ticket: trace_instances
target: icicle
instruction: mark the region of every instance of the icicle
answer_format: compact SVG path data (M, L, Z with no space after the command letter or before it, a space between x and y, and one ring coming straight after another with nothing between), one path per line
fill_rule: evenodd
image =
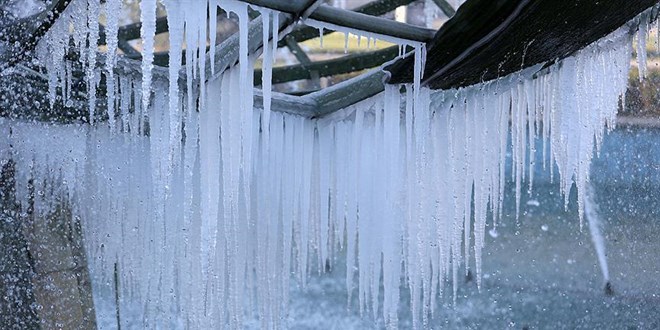
M319 176L318 183L318 197L319 201L318 206L319 210L318 215L319 219L315 235L318 240L318 265L320 273L325 271L326 262L330 262L329 257L330 253L328 248L333 246L330 241L331 227L330 221L331 215L330 205L335 202L329 199L332 195L331 178L330 171L331 173L334 139L334 131L331 129L319 129L317 125L317 144L315 148L317 160L318 176Z
M357 36L358 39L357 44L359 48L363 37L370 39L378 39L396 44L411 45L411 41L409 40L399 38L375 33L358 30L351 28L315 20L309 18L305 19L305 24L312 27L318 28L321 36L324 30L330 30L335 31L341 33L349 33Z
M199 132L200 174L204 179L201 183L201 210L202 224L201 233L202 237L201 252L201 258L203 275L210 272L209 265L217 240L219 207L221 178L230 179L220 171L220 169L226 170L230 168L229 162L225 162L225 155L230 151L224 147L224 142L230 138L224 138L224 130L221 138L221 115L229 109L219 106L227 102L219 93L211 93L207 102L209 106L200 110ZM219 91L227 88L227 79L219 79L210 83L209 87ZM230 194L227 188L223 190L225 194ZM222 149L222 164L220 156ZM225 204L225 210L229 207ZM221 140L223 144L221 149Z
M141 84L138 84L134 81L132 81L132 98L133 102L134 112L138 117L138 124L137 128L139 135L146 134L146 126L145 122L147 119L148 114L147 114L146 110L142 108L141 98L142 92L141 88Z
M594 190L590 183L586 188L587 189L585 203L585 215L588 221L589 231L597 253L599 264L602 272L604 284L609 282L609 272L607 260L607 255L605 249L605 241L601 231L602 223L598 214L597 205L595 201Z
M252 70L256 54L248 54L247 5L226 0L224 8L239 14L239 64L210 81L204 81L206 31L206 6L185 6L168 0L171 56L170 86L154 80L154 102L148 102L151 94L150 60L145 60L146 85L119 75L118 117L127 138L117 139L105 125L51 125L0 120L0 164L8 157L10 145L19 170L17 191L25 206L29 189L38 189L54 196L68 195L82 220L95 287L107 284L116 262L122 283L122 299L139 309L147 328L172 328L170 321L187 328L241 328L255 310L262 328L283 328L292 271L304 287L311 272L331 266L338 246L346 249L346 280L349 303L357 292L360 313L383 317L385 328L397 328L402 278L409 287L413 328L427 328L446 282L452 281L453 299L458 299L459 278L474 262L479 289L487 218L493 216L493 228L502 217L507 146L510 142L518 200L523 179L533 180L535 139L544 139L544 155L549 152L551 172L556 161L559 169L561 192L567 196L575 184L579 206L594 231L589 174L594 145L598 151L607 127L613 127L619 102L627 87L631 38L625 27L544 71L545 75L533 78L543 64L504 78L456 90L431 91L421 85L425 58L424 45L401 41L400 54L409 46L415 47L414 82L405 86L386 86L384 92L325 118L312 119L270 111L270 71L278 33L278 15L262 9L264 53L264 111L261 118L254 114ZM94 70L95 56L85 45L96 37L87 30L87 23L99 10L87 11L88 0L71 3L74 45L81 48L90 89L95 87L100 77ZM49 73L49 86L70 93L70 65L56 64L62 53L47 55L69 38L62 24L55 35L57 41L40 45L40 60L56 69ZM153 38L155 0L143 1L145 55ZM181 43L185 25L187 88L183 97L178 85ZM51 199L38 197L34 209L42 213L55 207ZM309 20L320 28L356 33ZM368 33L359 33L369 40L382 37ZM192 83L198 76L202 85L199 91ZM102 69L111 76L109 65Z
M209 40L210 46L209 50L210 58L211 74L214 75L215 73L215 65L216 49L217 27L217 22L218 0L209 0Z
M642 82L647 76L647 52L646 47L648 31L649 17L647 14L642 14L640 18L640 23L638 28L637 37L637 60L639 72L639 78Z
M660 53L660 18L658 19L656 19L656 39L657 53Z
M110 0L105 3L106 25L104 30L107 47L105 67L106 73L107 107L110 128L114 131L115 119L115 97L116 93L115 88L114 68L116 64L116 53L118 42L117 34L119 22L119 14L122 9L122 0Z
M140 20L142 23L140 31L140 35L143 43L142 66L142 95L141 100L142 106L145 110L149 105L152 89L152 74L154 55L154 41L156 25L156 0L144 0L140 2Z
M85 75L86 79L88 96L89 120L90 124L94 124L95 120L96 102L97 98L96 96L99 78L96 71L97 49L99 34L99 27L98 22L100 5L98 0L88 0L88 9L87 19L88 33L87 64Z
M195 18L194 7L188 6L184 6L184 15L185 37L186 41L185 58L186 85L187 97L186 107L187 111L193 111L195 107L194 101L197 94L193 89L193 85L195 64L195 58L197 54L196 50L198 43L194 41L197 34L197 30L196 26L199 22ZM202 84L200 88L205 88ZM205 99L200 101L205 102Z
M271 19L272 11L265 9L259 9L261 14L263 29L262 41L264 46L262 70L263 110L261 124L261 129L264 134L264 139L265 143L268 143L270 115L271 109L272 76L272 66L274 58L274 48L278 40L277 35L278 30L276 26L271 24ZM270 44L271 37L274 45Z
M382 145L385 152L382 164L386 166L385 176L390 178L389 183L385 188L384 213L383 240L384 244L383 251L383 281L384 291L383 314L387 328L398 328L398 312L401 260L401 248L397 242L401 234L401 226L399 221L401 214L396 206L399 199L398 186L402 183L398 177L401 172L399 167L400 147L400 94L398 86L387 86L385 91L384 110L383 137Z
M273 35L272 37L273 43L271 44L273 48L272 49L272 53L273 57L275 57L277 53L277 49L278 49L277 43L275 43L276 39L278 42L280 39L280 24L279 17L280 19L279 13L273 11L272 16L272 29Z
M325 28L321 27L319 29L319 40L320 48L323 48L323 41L324 33L324 29Z
M66 62L65 69L66 80L65 82L64 103L66 106L70 106L71 95L72 89L72 66L70 62Z
M350 33L346 32L344 34L344 53L345 55L348 51L349 34Z
M74 45L78 50L80 54L84 54L88 34L87 27L87 19L88 15L87 6L87 1L83 0L72 2L71 7L72 12L70 16L73 29L73 37Z
M120 76L118 80L118 90L120 91L118 104L119 112L121 115L122 120L124 120L123 115L126 114L127 120L130 112L130 99L132 96L132 82L126 77ZM110 131L115 133L116 127L110 126ZM134 126L130 126L132 133L136 130Z
M115 97L116 93L114 73L109 73L114 71L114 67L110 67L106 73L106 79L107 101L108 122L111 131L115 131L116 127L116 112L115 114L116 106Z
M170 51L169 52L169 87L168 91L169 101L168 105L169 113L169 149L167 177L168 181L181 146L181 116L179 88L179 71L181 67L182 59L182 52L184 33L184 26L185 22L179 2L175 1L171 1L166 3L169 38Z
M207 12L205 4L204 6L196 6L193 8L197 9L196 15L198 18L196 47L195 45L197 56L196 55L197 61L199 77L199 92L201 102L200 107L204 107L206 99L206 88L205 84L206 80L206 57L207 35ZM241 28L243 30L242 25Z
M421 80L423 76L425 65L426 49L424 44L417 44L413 47L415 48L414 61L414 67L413 88L415 95L414 104L419 104L419 99Z
M128 79L124 77L120 77L119 82L120 88L126 92L122 93L120 101L120 107L121 129L122 132L127 133L129 129L129 107L130 109L129 101L131 90L131 83Z

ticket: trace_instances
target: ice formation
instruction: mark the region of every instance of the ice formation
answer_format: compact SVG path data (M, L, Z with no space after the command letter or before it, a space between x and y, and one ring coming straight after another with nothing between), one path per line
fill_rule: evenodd
M596 252L603 277L604 283L608 283L610 279L609 276L609 271L605 243L605 239L602 234L602 221L598 213L598 208L595 199L595 191L591 184L588 184L586 188L585 211L585 215L588 221L588 225L590 233Z
M248 6L240 2L211 0L198 7L182 1L166 0L171 49L169 83L152 79L156 0L142 1L144 52L141 77L119 76L117 88L109 90L108 123L55 125L0 119L0 161L17 161L17 186L24 208L33 197L36 212L46 213L62 201L69 201L73 213L82 220L90 269L98 290L118 290L122 308L140 309L143 323L123 327L174 328L240 328L248 318L257 317L262 327L284 327L291 275L303 286L312 272L324 272L335 260L339 250L345 249L349 305L356 296L359 312L381 318L387 328L397 328L401 285L409 287L414 328L425 327L448 281L452 282L454 300L459 276L473 263L481 286L481 259L488 218L495 223L502 215L507 149L512 151L516 203L519 207L524 180L531 190L535 139L543 138L543 153L558 165L562 193L567 197L576 185L581 219L592 154L600 145L605 129L614 127L617 109L626 89L632 41L627 26L546 69L536 66L500 79L457 90L432 91L420 85L425 53L423 45L306 20L309 25L395 42L415 48L415 83L386 87L384 92L324 118L313 119L271 110L270 71L277 37L278 13L259 8L263 25L264 61L263 104L254 104L252 74L255 56L248 53ZM66 90L66 65L62 64L71 34L84 62L89 86L97 85L96 52L97 29L84 27L98 17L98 0L75 0L41 44L40 59L52 68L49 72L50 102L55 102L57 89ZM206 4L238 15L240 34L239 63L208 82L205 78ZM112 17L105 31L111 52L115 47L115 25ZM115 54L109 54L105 71L110 78ZM185 69L180 64L184 39L187 46ZM107 0L107 14L119 0ZM95 104L90 96L90 117L94 117ZM111 284L117 268L119 283Z
M90 121L94 121L96 106L96 88L100 79L97 67L97 52L96 47L87 47L88 44L96 45L99 38L99 29L98 20L100 12L100 4L98 0L78 0L72 2L60 16L37 47L37 56L43 65L49 68L48 73L49 100L52 106L56 101L58 88L64 97L63 102L67 103L71 88L71 70L67 70L67 62L64 58L72 48L76 50L84 70L85 80L88 87L88 96L89 100L88 107ZM113 25L111 18L106 35L112 32ZM114 43L114 39L110 37L108 41ZM73 44L69 43L72 38Z

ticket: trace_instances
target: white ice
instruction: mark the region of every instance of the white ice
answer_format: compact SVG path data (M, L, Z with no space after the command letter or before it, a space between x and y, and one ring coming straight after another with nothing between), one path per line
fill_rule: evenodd
M291 278L304 287L309 276L332 267L340 248L346 253L346 282L349 298L357 297L362 315L383 318L387 328L397 328L402 285L409 288L414 328L424 328L451 280L453 299L457 299L458 279L474 265L477 282L481 286L481 263L488 220L495 224L502 216L506 150L512 150L516 203L519 207L523 188L532 189L535 152L550 156L550 170L557 164L561 191L566 196L577 188L580 220L585 209L593 231L587 191L590 163L607 129L613 128L619 104L627 86L632 38L626 26L534 76L540 65L493 81L455 90L432 91L422 86L426 46L307 20L311 26L395 42L415 48L413 83L386 87L384 92L347 108L337 115L315 119L272 111L270 74L277 35L277 13L262 10L263 25L272 27L259 36L264 43L264 104L254 104L253 72L256 55L248 53L248 6L234 1L205 1L203 6L180 7L184 2L165 1L171 33L170 84L152 80L156 0L141 1L144 54L141 77L118 76L118 120L110 125L54 125L2 120L0 126L0 146L12 145L10 153L0 149L0 162L13 157L19 170L18 192L26 206L29 177L52 193L38 200L38 212L46 212L56 206L52 197L66 197L82 221L94 284L98 286L111 281L116 263L120 274L122 300L140 309L146 327L238 328L255 316L263 327L286 327L285 315ZM74 0L67 19L73 30L57 25L41 48L40 58L55 69L48 75L53 91L66 85L67 72L62 53L47 53L73 38L74 46L84 50L88 83L93 88L98 80L95 49L84 49L86 42L96 42L98 31L83 26L98 18L99 9ZM208 36L206 5L237 13L239 20L239 63L209 81L205 80L205 49ZM186 44L186 87L179 83L183 40ZM535 139L543 139L543 151L534 150ZM90 103L90 115L93 119L95 107ZM495 227L487 232L497 238Z

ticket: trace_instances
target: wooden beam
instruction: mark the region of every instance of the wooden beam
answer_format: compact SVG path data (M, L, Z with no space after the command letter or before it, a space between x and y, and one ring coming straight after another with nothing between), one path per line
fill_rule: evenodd
M353 10L353 11L374 16L380 16L390 12L401 6L406 6L417 0L378 0L376 1L372 1L368 3Z
M236 64L239 58L239 34L235 33L221 43L214 54L207 53L207 63L214 61L216 72L212 73L210 65L206 67L206 76L208 81L215 78L230 66ZM263 45L263 22L259 19L254 19L248 25L248 54L254 54L260 51ZM290 1L274 1L285 9L291 7L303 11L314 6L319 0L292 0ZM295 23L295 18L301 14L300 12L290 13L283 12L279 14L279 21L278 32L281 33ZM181 68L180 77L185 76L185 68ZM267 1L273 0L254 0L254 2ZM243 1L247 3L251 2Z
M123 52L125 56L135 59L141 59L141 53L139 52L129 44L127 40L118 38L118 48ZM98 45L106 45L107 43L106 39L105 26L99 24L99 36Z
M433 0L433 1L444 14L449 18L453 17L455 15L456 11L446 0Z
M119 40L123 40L127 41L131 40L140 39L141 37L140 33L142 22L137 22L125 25L118 28L117 34ZM168 28L167 17L158 17L156 20L156 27L155 34L159 34L163 33L168 32ZM106 43L104 35L100 35L99 41L99 45L105 45ZM220 8L218 7L217 16L225 15L226 13ZM256 14L252 11L250 11L250 17L253 18Z
M600 1L526 0L515 1L507 0L471 0L461 6L454 17L443 26L427 49L427 60L422 83L432 89L447 89L464 87L499 78L539 64L545 65L567 57L609 34L629 22L634 30L638 25L631 20L644 11L658 4L658 0L611 0L606 3ZM393 73L389 83L409 83L413 81L413 59L405 59L385 69Z
M27 68L22 71L20 65L16 71L0 82L0 116L59 123L84 122L87 115L85 99L87 93L74 93L76 98L69 107L66 107L58 101L54 109L50 108L48 98L47 76ZM312 118L316 113L318 106L314 99L305 99L280 93L272 92L272 109L275 111L289 113ZM126 75L138 78L141 76L141 62L123 57L118 57L115 72L119 75ZM168 82L168 68L154 67L152 72L154 81ZM254 103L257 108L263 104L263 98L261 90L255 88ZM104 59L103 54L99 54L99 66L103 67ZM98 91L99 95L104 95L103 85ZM180 78L179 83L185 83L185 75ZM103 100L99 97L99 106L102 106ZM68 116L61 116L66 112Z
M311 68L311 66L313 63L304 51L296 41L292 37L288 36L285 39L287 43L287 46L294 55L298 60L300 62L300 66L307 72L309 77L313 82L315 88L320 88L320 79L319 72Z
M279 12L291 14L295 16L299 15L311 5L314 3L307 0L288 0L284 1L280 0L239 0L239 1L253 5L268 8L279 11Z
M238 33L234 33L217 47L215 54L211 54L207 53L207 64L214 60L215 72L211 72L210 64L206 66L205 75L209 81L216 78L229 67L237 63L239 58L239 46L240 40ZM248 53L253 54L259 50L262 46L262 28L263 30L262 20L257 19L252 21L248 25ZM280 31L292 23L292 16L288 14L280 14ZM185 77L186 71L185 67L181 67L179 77Z
M317 7L309 16L309 18L326 23L355 29L378 34L385 35L407 40L422 42L431 41L436 31L386 19L356 12L332 7L328 5L322 4ZM244 2L276 10L284 11L283 1L273 0L239 0Z
M134 48L130 44L127 40L122 39L118 39L118 47L127 57L132 58L136 58L141 59L141 53Z
M137 22L119 27L117 34L118 39L128 40L141 39L140 30L143 22ZM156 20L156 25L155 34L163 33L168 31L167 17L158 17Z
M353 10L356 12L374 16L380 16L392 11L398 7L408 5L416 0L378 0L366 4ZM301 42L318 37L319 35L319 29L302 25L297 25L289 35L293 37L297 42ZM323 34L325 35L334 32L334 30L324 29ZM280 41L279 46L284 48L285 44L284 41Z
M313 93L300 97L301 99L312 101L318 105L314 112L314 117L320 117L334 112L347 107L372 96L376 95L384 90L384 81L387 77L386 73L380 69L375 69L368 73Z
M287 46L291 52L301 64L306 65L311 64L312 62L305 52L296 41L292 38L288 36L285 39Z
M436 31L425 28L378 17L337 8L327 5L321 5L311 14L309 18L326 23L349 28L393 37L406 40L421 42L427 42L433 39Z
M154 66L164 68L168 67L169 63L169 51L161 51L159 52L154 52L154 63L153 61ZM126 57L135 60L141 61L142 57L139 51L137 54L129 55L125 54ZM182 65L185 65L186 57L186 50L183 48L182 53L181 61L182 59ZM206 49L207 53L210 48L207 45Z
M281 111L310 116L317 116L351 104L377 93L383 89L382 80L382 72L359 78L354 79L345 84L339 84L328 89L301 97L287 96L283 94L273 93L273 107L275 111ZM211 75L210 66L207 66L207 79L213 79L222 72L238 61L239 35L234 34L223 42L218 48L214 57L216 69L216 73ZM394 49L377 51L373 54L381 54L373 57L363 54L352 56L343 59L348 66L344 66L333 72L343 73L347 69L353 71L378 65L393 55ZM256 19L249 23L248 27L249 43L248 47L251 54L257 53L262 46L261 20ZM115 71L120 74L126 74L138 77L141 75L140 62L126 57L119 57ZM329 74L337 62L306 63L313 69ZM292 24L294 15L281 13L279 30L282 31ZM155 67L152 72L154 79L168 80L168 69ZM179 84L185 84L185 67L179 73ZM255 104L261 104L260 94L255 96ZM332 10L325 12L326 17L336 12ZM99 56L99 65L103 64L103 56ZM139 28L138 23L129 29ZM305 72L305 76L310 76L309 72ZM130 37L130 33L122 35ZM314 12L318 11L321 5ZM325 13L321 9L321 14Z
M288 113L310 118L316 116L319 105L314 98L306 98L284 94L283 93L271 92L271 107L273 111ZM261 107L263 103L263 93L260 89L255 89L254 100L254 107Z
M393 46L387 48L375 51L348 55L338 58L327 60L314 62L304 65L300 64L273 68L273 83L276 84L305 79L312 79L311 70L319 73L320 77L324 77L355 72L376 67L393 59L399 54L399 46ZM255 70L255 81L260 81L262 73L260 69Z

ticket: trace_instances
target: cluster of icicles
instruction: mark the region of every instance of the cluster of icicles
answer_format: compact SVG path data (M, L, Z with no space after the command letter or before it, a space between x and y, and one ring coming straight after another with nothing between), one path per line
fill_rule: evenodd
M511 147L517 205L524 180L531 186L536 151L550 156L549 170L558 165L562 191L566 196L575 182L582 203L594 147L599 148L605 127L614 127L616 113L627 86L632 39L626 26L576 54L539 72L539 66L493 81L458 90L432 91L419 86L424 48L417 45L416 82L405 86L387 86L385 92L319 120L270 110L270 85L264 78L264 104L253 104L252 70L255 59L247 50L247 5L229 1L219 3L226 11L238 13L240 30L240 64L205 83L205 56L194 56L206 43L206 5L164 0L169 16L171 55L170 82L151 79L156 0L142 0L144 49L142 78L128 75L112 78L115 59L118 0L106 0L108 51L103 69L108 78L108 121L87 124L53 125L0 120L0 158L3 163L10 158L17 162L18 195L27 206L28 181L35 185L35 212L44 216L62 200L69 200L74 213L82 221L90 271L98 291L119 289L120 314L139 309L141 324L130 324L130 318L120 318L124 327L240 328L248 319L257 318L264 329L285 327L291 275L304 287L310 273L323 272L345 251L349 305L355 307L355 295L360 313L371 314L389 328L397 328L401 285L409 288L414 328L425 327L447 282L452 281L455 300L458 280L473 250L479 286L484 232L502 216L506 153ZM100 81L95 48L85 49L85 43L96 44L99 1L74 1L41 46L52 50L41 57L50 65L51 85L67 97L67 67L63 60L70 32L87 66L88 84ZM188 46L187 91L180 91L178 81L184 30ZM279 26L273 12L260 9L265 26ZM264 47L264 71L269 71L273 54L272 46ZM533 149L537 137L544 140L542 151ZM212 0L210 16L214 17L218 2ZM202 84L194 88L192 77L199 77ZM273 36L264 28L264 42ZM211 33L211 55L216 41ZM120 283L113 284L116 269Z

